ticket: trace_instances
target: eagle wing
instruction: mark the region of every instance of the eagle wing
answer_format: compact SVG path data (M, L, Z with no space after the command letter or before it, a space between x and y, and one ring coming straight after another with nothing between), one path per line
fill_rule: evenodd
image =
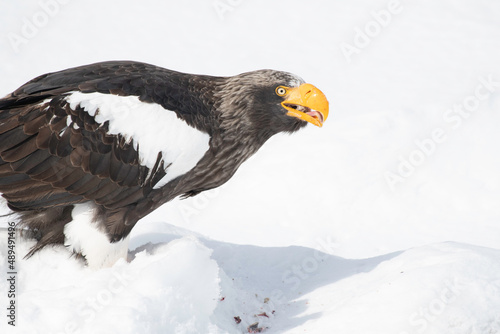
M98 109L93 115L80 104L70 103L68 97L75 92L88 93L99 93L118 96L134 96L146 103L168 104L173 110L178 99L164 99L176 94L175 85L158 84L159 68L146 64L131 62L107 62L39 76L0 101L0 190L13 210L36 210L56 206L74 204L91 200L108 209L115 209L129 205L145 197L166 174L166 166L160 150L147 167L142 161L139 152L141 148L134 139L110 130L110 121L96 122Z

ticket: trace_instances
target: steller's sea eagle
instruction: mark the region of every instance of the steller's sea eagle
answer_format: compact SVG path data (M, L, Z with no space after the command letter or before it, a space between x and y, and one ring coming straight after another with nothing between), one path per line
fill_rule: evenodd
M228 181L242 163L253 154L272 136L280 132L294 132L305 126L308 122L321 127L328 115L328 101L321 91L293 74L271 70L260 70L229 77L218 77L180 73L145 63L126 61L110 61L78 67L39 76L0 100L0 190L10 209L18 214L20 225L37 240L27 257L48 245L64 244L71 252L82 256L90 267L111 266L118 258L126 256L128 236L137 221L163 204L179 196L193 196L203 191L217 187Z

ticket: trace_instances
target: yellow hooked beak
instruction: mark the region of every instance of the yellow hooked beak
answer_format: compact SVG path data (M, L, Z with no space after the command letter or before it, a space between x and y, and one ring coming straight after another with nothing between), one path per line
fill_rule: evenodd
M297 87L288 89L286 96L286 100L281 103L284 108L288 111L287 116L295 117L313 124L321 128L328 116L329 110L329 104L327 98L319 89L312 85L307 83L305 83Z

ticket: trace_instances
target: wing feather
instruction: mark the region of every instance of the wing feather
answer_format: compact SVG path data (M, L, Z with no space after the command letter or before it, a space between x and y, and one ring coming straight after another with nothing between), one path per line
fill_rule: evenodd
M26 100L13 100L12 109L2 101L3 110L0 111L3 119L0 123L0 147L1 167L0 190L8 201L11 207L23 210L38 209L46 206L67 205L89 200L97 200L102 205L117 207L114 201L117 194L124 194L117 199L123 205L131 204L126 198L138 199L137 193L139 188L145 184L140 177L148 174L148 168L138 164L138 153L121 135L110 135L106 133L107 125L100 125L86 112L79 107L72 109L59 95L36 105L26 104ZM128 191L135 196L127 196Z
M101 181L100 179L91 174L85 173L84 177L83 177L79 180L71 185L67 186L65 189L69 192L73 194L81 195L85 193L91 189L97 186Z
M43 113L41 115L24 123L23 130L26 134L31 135L37 134L41 127L46 124L46 117ZM16 124L19 125L19 124L16 120Z
M107 126L99 124L85 112L76 111L61 103L55 103L51 100L36 106L30 105L0 111L2 114L16 112L0 124L0 157L2 157L0 175L0 190L11 206L20 210L32 210L46 207L71 204L91 200L106 207L117 209L131 204L141 199L151 190L159 175L160 161L154 166L152 173L146 166L139 165L138 153L129 141L119 135L106 134ZM74 127L72 123L85 125ZM30 118L30 112L37 115ZM148 176L152 176L148 184ZM77 116L84 116L83 120Z
M1 134L0 135L0 152L4 152L16 146L30 138L32 136L25 134L22 130L22 129L16 127L8 131Z
M10 163L11 169L16 172L23 173L34 174L34 169L46 160L51 158L51 155L45 150L38 149L31 154L17 161Z
M11 117L4 121L0 124L0 134L2 134L11 130L17 127L19 124L16 118L15 117Z
M36 151L38 149L36 145L36 136L32 136L23 142L7 150L3 151L0 155L4 161L9 162L16 162L20 160L25 158Z

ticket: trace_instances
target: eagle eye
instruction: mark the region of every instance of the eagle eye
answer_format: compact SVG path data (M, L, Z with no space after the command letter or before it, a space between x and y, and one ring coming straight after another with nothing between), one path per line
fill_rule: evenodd
M282 96L286 95L288 90L287 89L287 88L282 86L278 86L276 89L276 93L278 96Z

